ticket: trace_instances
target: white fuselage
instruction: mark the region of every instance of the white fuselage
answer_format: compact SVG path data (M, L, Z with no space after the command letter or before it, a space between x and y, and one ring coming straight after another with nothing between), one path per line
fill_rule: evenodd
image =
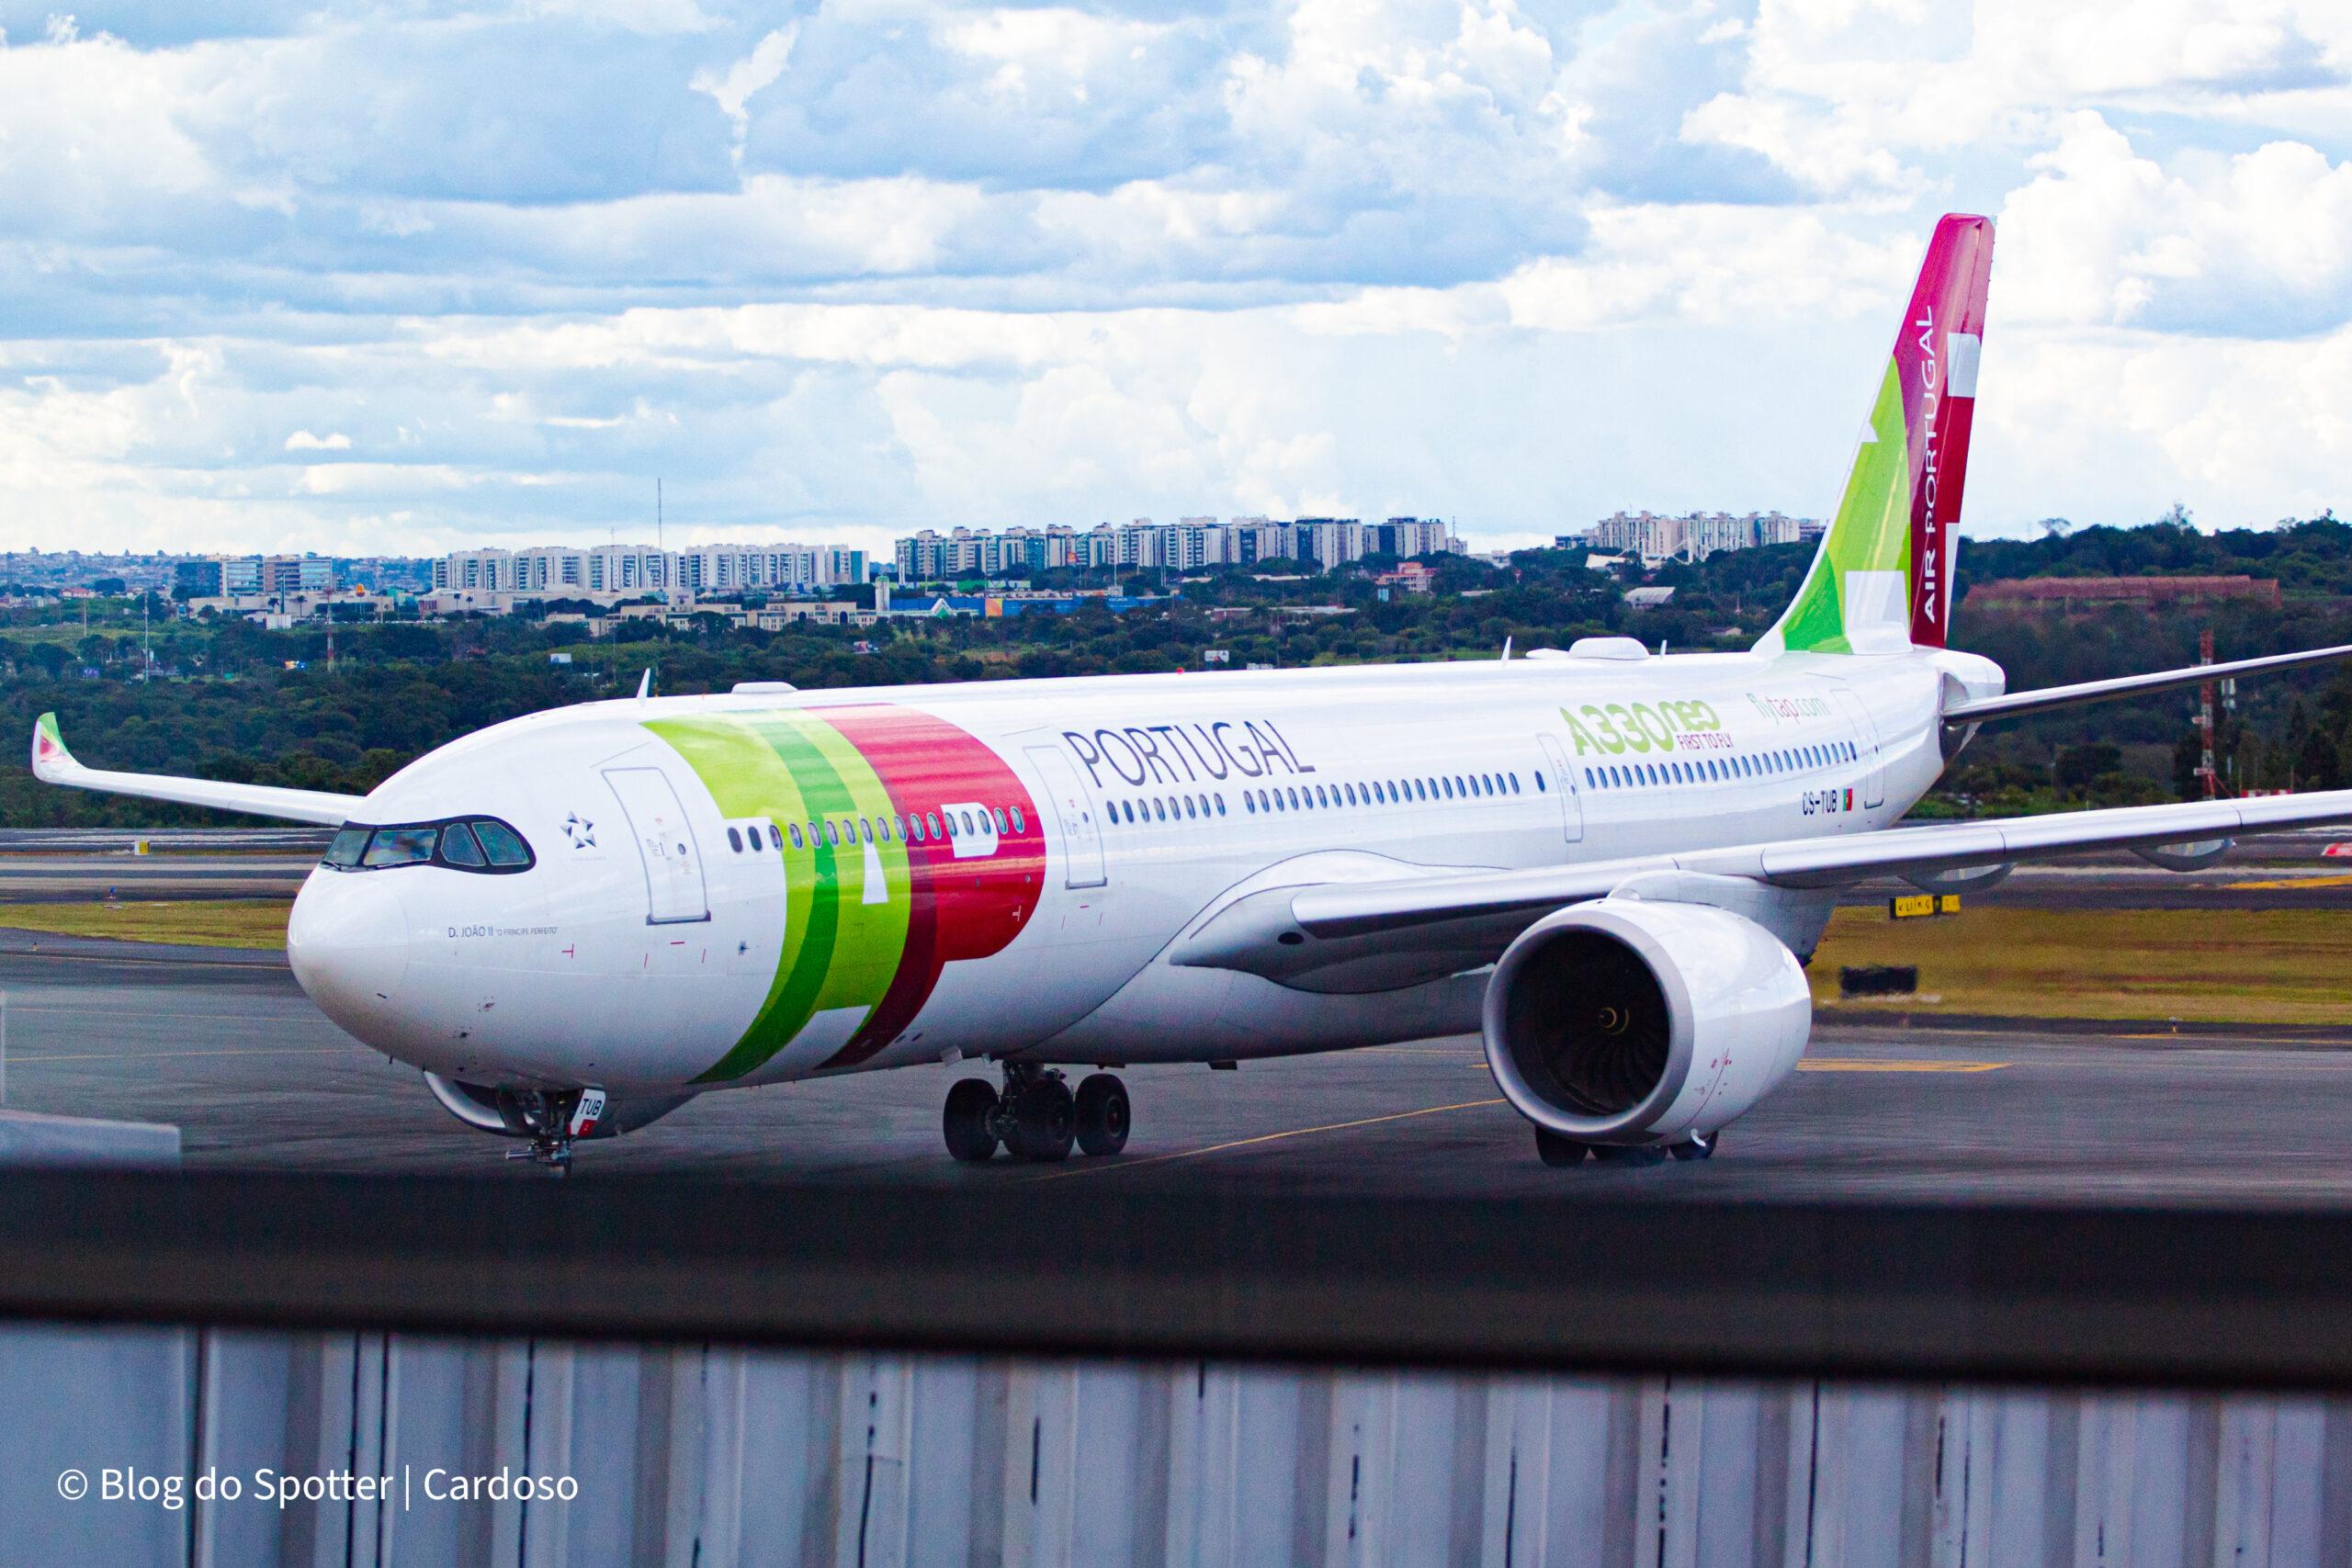
M288 947L300 980L334 1020L368 1044L440 1075L490 1084L659 1094L987 1055L1071 1063L1216 1060L1336 1049L1476 1028L1483 972L1371 995L1318 995L1234 971L1172 967L1160 959L1173 939L1233 898L1265 887L1425 875L1430 868L1523 868L1873 829L1898 818L1941 771L1936 714L1947 678L1979 694L1999 688L1998 671L1966 655L1923 650L1891 656L1575 658L624 700L557 710L493 726L420 759L368 797L366 825L503 822L529 844L529 868L499 872L432 862L314 871L296 902Z

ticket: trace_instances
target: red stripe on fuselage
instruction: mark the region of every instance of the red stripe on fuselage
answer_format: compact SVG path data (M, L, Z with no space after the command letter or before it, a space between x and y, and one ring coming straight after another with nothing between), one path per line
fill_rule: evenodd
M820 1070L854 1066L883 1050L910 1024L932 995L946 963L989 956L1007 946L1036 908L1043 887L1046 857L1041 817L1017 775L993 751L967 733L936 717L888 705L823 710L820 716L842 733L874 770L900 816L934 815L948 802L979 802L1005 812L1008 825L993 855L957 860L952 839L929 837L902 843L910 866L910 907L906 942L898 968L882 999L858 1031ZM1023 828L1010 827L1017 807Z

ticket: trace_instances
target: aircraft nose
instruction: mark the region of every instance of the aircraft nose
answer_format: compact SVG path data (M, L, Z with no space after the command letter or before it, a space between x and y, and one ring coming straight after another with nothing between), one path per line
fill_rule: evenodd
M397 1003L402 993L408 959L407 919L397 894L378 874L314 871L295 901L288 926L288 958L299 982L325 1014L348 1032L369 1043L386 1043L398 1032Z

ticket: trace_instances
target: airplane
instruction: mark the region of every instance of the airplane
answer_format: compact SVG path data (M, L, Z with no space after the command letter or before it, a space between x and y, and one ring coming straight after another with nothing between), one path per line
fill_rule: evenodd
M1929 887L1985 886L2022 861L2118 846L2178 870L2211 862L2239 832L2352 818L2352 792L2206 801L1998 820L1898 825L1981 724L2074 705L2345 658L2339 647L2010 694L1995 662L1946 646L1994 231L1982 216L1940 220L1873 396L1838 508L1786 613L1750 650L1663 657L1622 636L1487 661L1035 680L807 692L772 682L695 694L592 701L492 725L422 756L363 796L86 769L42 716L31 763L43 781L337 828L290 910L287 953L304 991L350 1035L410 1065L454 1117L563 1172L580 1142L628 1134L711 1090L984 1058L1001 1075L952 1083L942 1134L958 1161L1115 1155L1130 1136L1129 1064L1238 1062L1479 1032L1492 1076L1549 1166L1697 1159L1795 1068L1810 1035L1809 960L1844 886L1892 873Z

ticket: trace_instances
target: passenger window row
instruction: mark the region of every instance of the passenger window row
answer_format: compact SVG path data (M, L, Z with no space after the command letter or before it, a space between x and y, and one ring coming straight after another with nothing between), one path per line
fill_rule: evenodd
M322 863L339 872L368 871L411 865L436 864L447 869L487 874L511 874L530 869L536 861L526 842L511 826L495 818L467 818L436 822L371 827L347 823L337 831Z
M1426 801L1505 797L1523 793L1516 773L1483 773L1326 784L1284 785L1238 791L1247 814L1335 809ZM1208 795L1116 799L1106 802L1111 821L1130 823L1207 818L1227 815L1225 798L1220 792Z
M1584 770L1587 785L1597 790L1722 782L1784 774L1858 761L1859 750L1844 740L1762 752L1661 763L1632 763L1588 767Z
M765 829L765 842L759 826L727 829L730 849L738 853L784 848L786 835L794 851L893 841L921 843L991 831L999 838L1025 833L1027 823L1022 807L968 807L908 816L825 818L793 823ZM975 811L989 820L976 824Z
M1209 818L1227 815L1226 802L1221 793L1210 795L1190 795L1164 797L1134 797L1105 801L1106 814L1111 823L1132 823Z

